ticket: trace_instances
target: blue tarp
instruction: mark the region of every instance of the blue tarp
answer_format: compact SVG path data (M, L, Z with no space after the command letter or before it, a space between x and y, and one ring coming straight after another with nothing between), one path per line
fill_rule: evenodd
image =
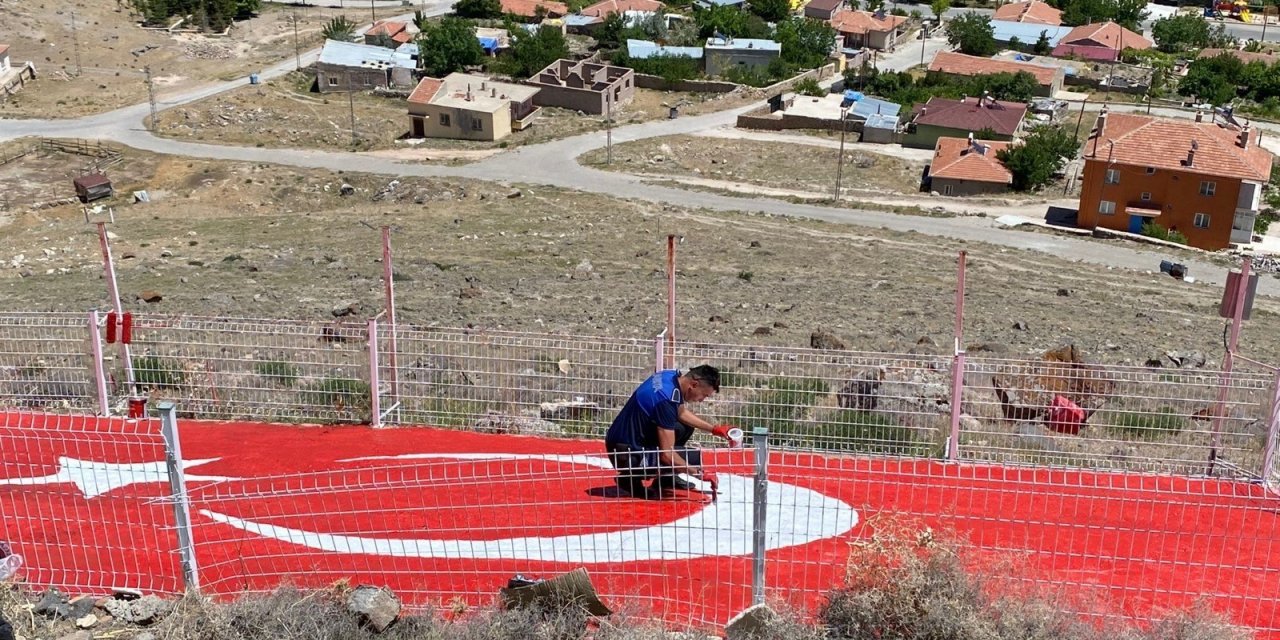
M478 37L478 40L482 48L487 53L492 53L499 48L499 41L497 38L489 37Z

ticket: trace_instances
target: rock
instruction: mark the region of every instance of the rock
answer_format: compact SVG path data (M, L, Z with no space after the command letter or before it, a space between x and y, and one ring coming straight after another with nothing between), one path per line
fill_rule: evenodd
M790 328L788 324L782 321L776 321L772 323L773 329L785 329Z
M1162 358L1158 356L1148 358L1144 363L1144 367L1155 368L1162 368L1164 365Z
M1167 351L1163 354L1175 368L1182 366L1183 358L1179 352L1175 351Z
M511 415L490 411L476 422L474 429L480 433L503 434L558 434L562 432L561 428L553 422L534 417Z
M97 625L99 621L96 615L90 613L75 619L75 624L78 629L89 629Z
M729 322L727 319L722 316L718 315L713 315L708 318L708 322L714 323L725 324Z
M848 347L841 339L833 334L822 329L819 329L812 332L810 338L810 346L815 349L832 350L844 350Z
M966 346L966 352L971 353L990 353L999 354L1008 352L1008 347L1002 344L996 343L978 343Z
M173 253L169 250L162 250L159 254L161 258L168 258L173 256Z
M980 421L974 417L967 414L962 414L960 417L960 428L962 432L978 433L983 429Z
M1026 322L1020 321L1016 321L1018 322L1013 323L1012 328L1018 331L1028 331L1029 328Z
M1202 352L1196 351L1192 351L1184 356L1182 365L1182 368L1202 368L1206 363L1206 357Z
M348 610L359 617L362 623L367 625L377 632L381 633L397 619L402 605L390 589L367 586L358 586L348 595L347 602Z
M360 305L359 302L345 302L336 306L331 310L331 314L335 317L344 317L352 315L358 311Z
M79 596L69 601L70 611L69 618L77 620L87 615L92 614L96 606L96 599L90 596Z
M470 299L480 297L482 294L482 290L474 286L468 286L468 287L460 289L459 294L459 298L464 299Z
M153 595L145 595L140 598L129 600L114 598L109 599L102 603L102 608L116 619L130 624L147 625L156 622L172 610L172 603Z
M509 199L513 199L522 197L523 195L522 191L518 189L514 189L507 193L505 197Z
M754 329L752 335L759 336L769 336L773 334L772 328L767 326L761 326Z
M1055 294L1059 297L1069 297L1071 294L1070 290L1065 288L1058 288Z
M340 196L349 196L354 195L355 189L351 184L343 183L340 187L339 194L340 192Z
M143 633L133 636L132 640L157 640L154 634L150 632L143 632Z
M163 300L163 296L159 292L152 290L144 290L138 295L138 299L148 303L157 303Z
M588 419L601 409L597 403L587 401L580 397L573 400L565 400L540 403L540 418L546 420L579 420Z
M762 244L758 241L753 240L749 244L749 248L760 248Z
M589 273L593 272L593 266L589 260L583 259L575 268L576 271L580 273Z
M71 609L66 595L56 589L50 589L43 594L32 610L33 613L53 619L67 619L70 617Z
M59 637L58 640L93 640L93 634L84 630L81 630L68 634Z

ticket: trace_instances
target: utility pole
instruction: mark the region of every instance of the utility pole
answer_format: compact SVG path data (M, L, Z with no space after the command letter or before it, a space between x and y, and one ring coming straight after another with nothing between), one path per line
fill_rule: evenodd
M357 139L355 126L354 97L355 90L353 88L348 92L349 98L350 121L351 127L352 145L354 148L357 144Z
M150 123L149 130L154 132L158 126L157 117L157 105L155 96L153 78L149 66L143 68L147 88L150 110Z
M922 67L925 63L925 58L927 45L927 41L929 36L929 29L927 25L922 26L922 36L921 40L922 44L920 64Z
M612 89L606 89L606 141L607 155L606 164L611 166L612 162Z
M375 0L370 0L370 6L372 19L372 23L377 23Z
M295 60L296 70L301 70L300 57L300 48L298 36L297 21L297 12L291 13L292 19L293 32L295 48Z
M79 76L79 74L84 73L79 62L79 32L76 26L76 12L72 12L72 48L76 53L76 76ZM1263 24L1263 28L1265 28L1267 24Z
M847 118L848 108L842 108L840 121L841 131L835 186L834 201L839 202L841 198L841 193L842 171L845 146L845 141L847 126Z

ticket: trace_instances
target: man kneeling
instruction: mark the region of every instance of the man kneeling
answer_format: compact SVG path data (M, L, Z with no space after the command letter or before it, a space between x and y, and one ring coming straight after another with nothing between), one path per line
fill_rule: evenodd
M638 386L614 420L606 435L605 442L610 461L618 471L617 485L623 493L637 498L658 499L674 489L690 490L695 488L676 474L685 474L699 478L710 485L713 497L718 487L718 480L714 473L702 469L701 450L686 445L696 429L727 439L729 430L727 425L714 426L693 413L686 405L703 401L719 391L719 371L710 365L699 365L683 375L677 370L666 370L655 373ZM649 487L643 483L651 479Z

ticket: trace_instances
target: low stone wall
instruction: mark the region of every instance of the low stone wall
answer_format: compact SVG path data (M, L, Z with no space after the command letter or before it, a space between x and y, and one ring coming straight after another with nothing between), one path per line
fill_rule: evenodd
M738 89L740 85L729 82L706 80L684 80L668 83L666 79L659 76L637 73L635 75L635 86L640 88L702 93L727 93Z
M787 115L780 112L770 114L767 106L739 115L735 123L738 128L777 131L792 129L809 129L839 131L841 126L838 120L825 119L794 115ZM861 135L863 128L864 122L849 120L846 132Z

